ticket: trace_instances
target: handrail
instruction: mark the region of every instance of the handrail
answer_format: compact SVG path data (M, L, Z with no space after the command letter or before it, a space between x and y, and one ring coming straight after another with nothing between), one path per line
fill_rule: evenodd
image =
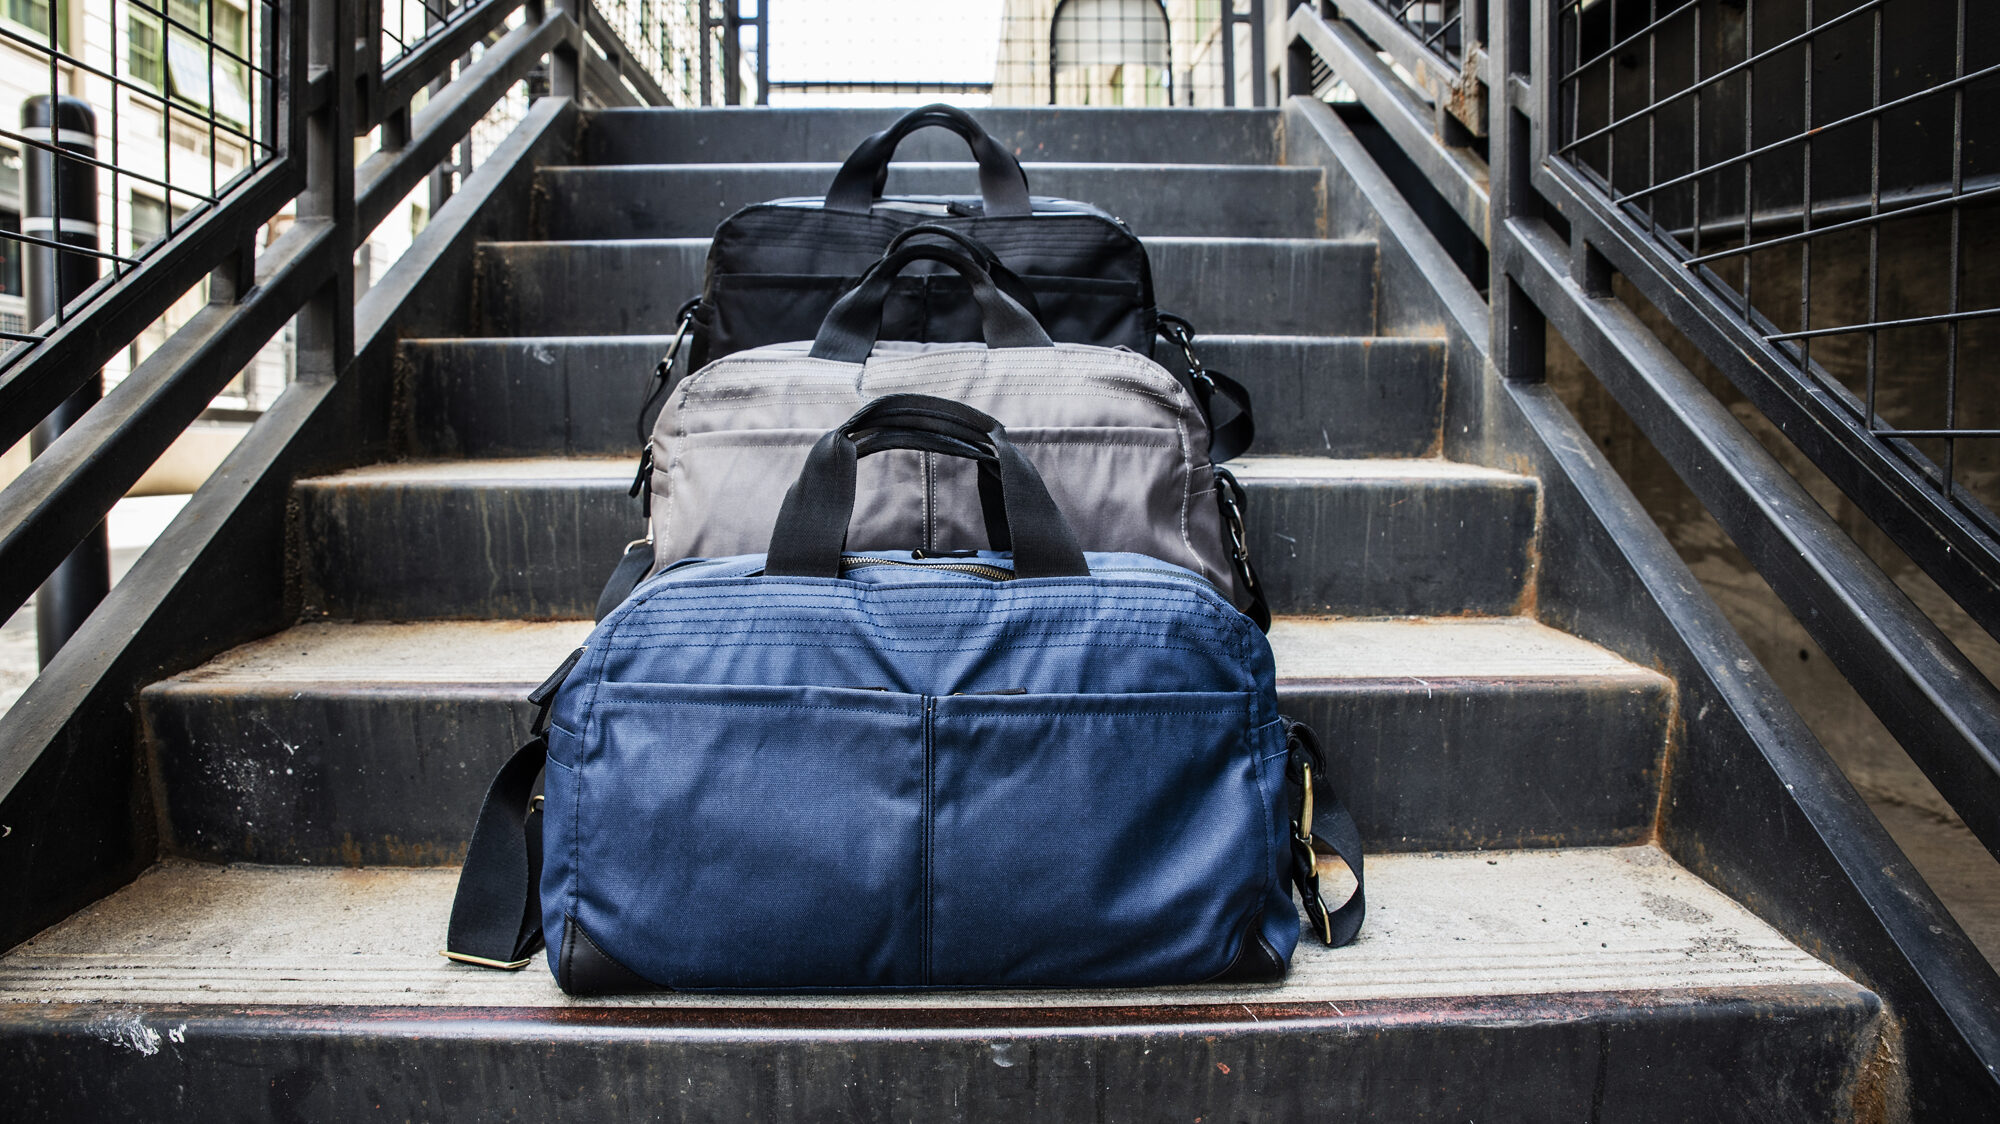
M215 299L39 457L0 496L0 616L17 609L157 457L294 313L335 327L317 334L302 327L298 369L337 375L351 358L352 293L345 262L361 239L440 163L485 113L549 54L568 89L581 90L593 76L581 61L586 25L597 42L624 51L607 23L590 17L587 0L531 2L527 19L494 43L412 116L410 101L508 22L524 0L471 0L382 71L350 81L345 66L356 52L336 49L345 7L336 0L280 0L267 29L275 65L274 155L124 276L100 283L47 338L13 357L0 376L0 448L17 441L207 274L244 277L246 284L218 284ZM353 170L341 144L314 148L312 136L362 134L391 119L382 148ZM296 197L301 216L288 233L258 255L247 236ZM22 766L11 762L0 768L1 797ZM664 99L652 82L634 84ZM618 100L632 100L621 82Z
M1687 280L1646 229L1560 156L1550 154L1547 120L1532 134L1542 145L1538 160L1520 148L1530 137L1494 128L1495 141L1514 144L1507 183L1474 184L1463 162L1421 123L1414 92L1362 45L1358 33L1301 5L1288 20L1295 50L1311 51L1343 80L1429 181L1471 225L1511 189L1517 199L1504 213L1534 215L1525 193L1536 192L1570 221L1577 246L1562 246L1546 226L1511 217L1500 230L1473 226L1494 250L1494 288L1517 287L1533 305L1530 313L1550 319L1582 354L1679 475L1688 482L1788 607L1989 851L2000 856L2000 693L1697 381L1671 379L1666 366L1636 362L1603 336L1597 314L1577 301L1607 298L1610 271L1618 268L1742 388L1790 437L1916 557L1922 549L1944 576L1959 576L1955 593L1980 584L1987 562L1966 519L1926 520L1908 494L1922 487L1908 468L1885 456L1858 456L1853 438L1865 432L1836 393L1780 376L1787 363L1768 333ZM1508 105L1547 109L1520 80ZM1533 59L1537 76L1561 66L1545 49ZM1495 338L1516 334L1496 307ZM1966 609L1987 624L1975 597Z
M1440 136L1438 114L1423 105L1421 92L1398 79L1354 28L1341 21L1329 21L1302 4L1288 18L1287 29L1295 51L1317 56L1342 80L1482 244L1489 242L1489 172L1486 162L1468 147L1448 145ZM1302 59L1296 59L1292 70L1296 80L1307 72ZM1303 81L1293 81L1292 93L1311 93Z
M1985 527L1941 498L1924 460L1874 410L1809 361L1796 342L1820 327L1789 331L1764 319L1747 294L1716 276L1731 246L1701 245L1714 211L1739 215L1733 236L1750 243L1753 229L1807 246L1821 234L1811 190L1768 208L1744 174L1741 195L1708 200L1712 208L1658 213L1625 205L1598 170L1563 148L1565 83L1589 67L1563 53L1601 56L1558 25L1591 9L1604 21L1612 7L1569 0L1493 0L1484 50L1491 167L1478 200L1487 207L1489 259L1486 355L1509 398L1525 411L1560 409L1544 385L1546 331L1553 328L1636 424L1989 852L2000 855L2000 692L1611 288L1615 270L1981 623L2000 636L1999 561ZM1708 776L1663 795L1660 834L1707 876L1775 917L1800 940L1883 992L1930 1072L1991 1099L2000 1058L1995 976L1826 758L1760 668L1701 665L1698 672L1719 684L1783 786L1781 817L1810 833L1836 865L1828 901L1852 887L1856 898L1822 912L1816 889L1715 835L1717 810L1670 809L1668 801L1762 784L1759 776ZM1366 37L1399 59L1407 49L1360 0L1340 3L1337 22L1301 5L1289 17L1291 90L1309 94L1315 65L1343 81L1416 171L1466 219L1473 210L1463 157L1423 120L1424 95L1380 60ZM1822 190L1839 209L1840 234L1876 226L1901 185L1883 185L1879 166L1872 170L1865 222L1854 220L1853 186ZM1952 213L1966 202L1968 177L1956 168L1947 198L1923 206ZM1801 144L1817 144L1809 92L1804 126L1781 121L1781 132ZM1623 96L1600 88L1605 116L1637 118ZM1642 35L1707 6L1670 3ZM1872 306L1840 330L1863 331L1884 318ZM1956 78L1940 85L1940 105L1965 85L1962 48ZM1682 737L1695 737L1708 702L1682 717ZM1674 773L1716 766L1678 753ZM1737 49L1758 57L1775 50L1745 39ZM1673 230L1693 231L1692 251L1673 241ZM1787 724L1806 744L1789 744L1776 731ZM1945 427L1962 438L1988 431ZM1685 81L1713 84L1698 68ZM1680 169L1661 162L1663 180Z

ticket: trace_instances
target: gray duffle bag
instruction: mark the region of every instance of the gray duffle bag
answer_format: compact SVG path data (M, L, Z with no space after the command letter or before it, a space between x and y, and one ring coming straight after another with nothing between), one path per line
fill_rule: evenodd
M871 400L900 392L952 398L996 418L1040 473L1086 551L1142 553L1199 572L1261 627L1268 628L1269 614L1243 544L1241 489L1227 471L1210 463L1208 425L1185 385L1151 359L1123 348L1053 343L1032 315L998 288L982 265L953 247L911 242L889 254L833 306L813 341L753 347L713 361L676 383L653 425L634 490L647 492L649 540L632 544L598 605L600 619L645 577L682 558L731 556L764 550L786 493L815 441ZM980 548L988 537L972 463L958 458L905 449L861 460L848 547L854 550L914 550L927 557ZM877 342L882 308L896 274L918 259L941 262L966 278L980 313L984 343Z

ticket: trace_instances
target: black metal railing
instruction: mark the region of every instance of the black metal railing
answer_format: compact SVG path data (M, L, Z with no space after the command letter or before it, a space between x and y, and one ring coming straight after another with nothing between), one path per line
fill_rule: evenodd
M27 128L0 128L0 140L46 156L54 191L35 183L35 198L50 202L0 234L0 248L29 258L28 281L40 279L46 313L6 336L15 344L0 362L0 449L11 445L54 414L67 429L38 442L36 459L0 496L0 617L13 613L73 548L89 541L113 503L276 337L298 378L335 378L352 358L356 251L395 209L441 167L464 175L479 159L475 133L497 108L525 102L530 78L552 90L601 103L636 102L656 85L631 81L631 55L585 0L391 0L363 5L313 0L117 0L108 43L87 43L58 19L37 38L0 23L0 37L45 61L52 95L77 86L96 90L98 106L46 99ZM353 138L373 135L378 143L357 165ZM116 377L100 402L94 392L108 364Z
M1966 356L2000 344L2000 275L1967 250L1995 215L1994 116L1977 111L2000 92L2000 52L1970 5L1953 1L1948 19L1905 19L1935 7L1895 0L1518 0L1497 10L1513 23L1510 105L1483 91L1498 149L1490 168L1446 123L1445 101L1465 94L1401 78L1381 57L1429 49L1393 10L1356 0L1294 15L1296 91L1343 82L1478 239L1493 247L1494 361L1513 379L1539 380L1541 319L1587 342L1597 338L1575 299L1602 297L1621 273L1984 628L2000 636L2000 542L1983 496L2000 485L2000 394ZM1774 494L1775 462L1739 433L1698 435L1684 427L1648 434L1985 846L2000 855L2000 694L1818 506ZM1606 350L1598 358L1633 377L1632 394L1668 395L1664 382ZM1486 56L1488 44L1471 41L1466 58ZM1740 458L1715 460L1724 439Z
M1469 6L1475 16L1480 7L1477 0L1426 0L1373 0L1397 21L1407 27L1422 48L1431 52L1456 70L1463 63L1469 31L1477 21L1467 19Z
M1983 845L2000 856L2000 692L1630 306L1640 300L1711 364L1984 630L2000 637L2000 543L1991 509L2000 490L2000 398L1984 359L2000 341L2000 274L1980 252L2000 205L2000 9L1963 0L1505 0L1460 7L1458 46L1436 33L1452 18L1443 7L1390 0L1324 0L1290 15L1289 92L1351 99L1393 148L1398 188L1443 244L1468 232L1491 251L1478 278L1490 315L1482 350L1505 381L1539 404L1551 332L1575 352ZM1848 798L1820 780L1789 794L1846 866L1872 924L1879 924L1921 985L1904 1002L1936 1005L1931 1030L1969 1050L1983 1073L2000 1061L2000 1025L1992 1018L1990 970L1908 893L1912 874L1833 807ZM1803 781L1819 757L1773 741L1759 749ZM1722 878L1753 898L1772 882L1739 866ZM1756 715L1766 703L1742 689L1743 714Z
M95 263L100 279L59 301L50 292L48 315L0 332L0 341L37 345L69 320L72 306L122 279L163 247L165 238L212 210L224 195L276 159L273 57L263 48L275 16L273 0L119 0L108 7L112 44L84 44L80 16L66 5L32 9L40 25L0 22L0 39L13 55L40 60L50 100L67 96L72 80L95 85L103 94L88 105L93 127L88 137L71 128L52 136L46 120L29 125L16 106L0 107L0 138L20 156L44 154L53 177L50 209L31 216L27 198L0 200L13 219L0 232L0 248L17 263L25 260L31 247ZM64 178L106 188L113 205L84 222L63 211L73 200ZM0 292L21 299L30 276L10 267ZM0 358L0 372L26 356L31 349L12 346ZM176 158L176 138L188 141Z
M1559 114L1552 156L1580 174L1602 201L1643 226L1649 239L1699 284L1762 357L1775 394L1813 402L1837 441L1816 454L1837 478L1872 477L1870 506L1900 508L1926 529L1892 535L1990 631L2000 627L2000 397L1989 375L1966 360L2000 346L2000 280L1976 251L2000 224L2000 119L1990 110L2000 99L2000 20L1988 5L1857 0L1685 1L1649 7L1566 3L1559 9Z
M894 26L882 26L844 8L795 0L708 0L702 73L712 77L701 89L702 104L891 104L917 97L959 98L992 105L1191 106L1266 105L1264 0L1048 0L991 10L958 5L909 6Z

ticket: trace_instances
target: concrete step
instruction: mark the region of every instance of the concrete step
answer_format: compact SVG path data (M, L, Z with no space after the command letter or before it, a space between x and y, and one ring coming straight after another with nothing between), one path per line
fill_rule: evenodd
M481 245L476 261L479 294L470 335L671 335L679 305L702 290L709 239L687 238L549 242L500 242ZM1159 308L1186 316L1201 333L1367 336L1376 330L1376 245L1367 241L1166 237L1146 239Z
M1032 194L1090 202L1120 219L1139 235L1266 237L1309 237L1324 233L1324 172L1316 167L1210 164L1034 163L1023 165ZM777 198L824 195L839 169L839 163L724 163L543 167L535 174L544 236L565 239L707 236L724 219L744 206ZM977 168L973 163L897 162L890 170L884 192L893 195L978 194Z
M1172 109L1042 108L978 108L970 111L995 140L1021 160L1156 163L1276 164L1282 162L1281 115L1277 109ZM890 125L903 110L850 108L780 109L721 108L669 110L619 108L593 111L585 115L580 160L590 164L743 163L779 159L837 163L845 160L863 138ZM968 146L958 135L934 127L912 134L897 148L898 159L921 161L961 161L969 158Z
M347 619L543 619L588 615L624 545L644 534L639 505L627 495L637 460L629 458L530 458L388 463L298 482L297 496L308 607ZM1535 528L1538 485L1532 478L1438 460L1341 460L1307 457L1246 457L1232 465L1249 494L1247 518L1254 560L1276 611L1367 615L1513 612L1524 592Z
M400 347L406 447L414 455L432 457L628 454L638 446L634 422L641 395L670 336L616 336L612 337L523 337L405 340ZM1219 335L1201 337L1197 349L1207 366L1232 374L1250 388L1259 413L1256 451L1350 457L1411 457L1431 454L1438 442L1443 393L1443 343L1434 339Z
M523 697L589 635L589 621L318 623L298 626L145 689L141 701L175 850L215 860L400 865L456 861L491 773L527 737L533 711ZM1375 850L1634 842L1651 834L1671 690L1666 679L1595 646L1521 618L1398 620L1350 620L1281 617L1272 632L1284 710L1313 724L1333 751L1334 778Z
M82 1109L104 1119L192 1118L214 1104L280 1104L300 1118L435 1117L553 1119L570 1116L580 1087L620 1119L671 1099L676 1119L971 1119L1487 1119L1482 1107L1533 1104L1532 1119L1648 1121L1848 1120L1861 1068L1883 1034L1881 1001L1649 846L1535 852L1386 856L1370 860L1369 922L1354 946L1331 951L1303 942L1283 985L1074 992L747 996L666 994L625 1000L567 1000L540 963L514 974L457 966L439 957L457 871L210 866L172 861L0 958L0 1043L11 1110L33 1120Z

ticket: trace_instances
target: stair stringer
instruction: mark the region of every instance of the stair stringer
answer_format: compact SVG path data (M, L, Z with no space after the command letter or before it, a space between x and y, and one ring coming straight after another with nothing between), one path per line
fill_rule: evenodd
M1661 756L1657 840L1673 857L1884 998L1884 1027L1857 1047L1851 1081L1858 1116L1976 1118L2000 1112L2000 1076L1974 1043L1994 1041L2000 981L1923 881L1620 477L1548 386L1503 380L1490 360L1488 306L1329 105L1296 96L1285 107L1286 159L1324 168L1333 230L1378 240L1378 330L1384 334L1439 334L1448 341L1442 455L1541 479L1541 534L1525 612L1668 676L1675 684L1673 733Z
M0 760L21 776L0 798L0 901L0 951L9 948L123 885L154 861L162 839L149 755L135 713L139 688L295 622L299 595L287 572L296 554L287 522L295 479L374 460L389 452L395 351L400 336L454 330L470 300L475 245L497 237L524 237L529 227L529 186L536 166L570 158L578 131L578 112L569 98L540 99L516 129L472 175L354 310L355 358L337 379L296 381L283 393L0 723Z

